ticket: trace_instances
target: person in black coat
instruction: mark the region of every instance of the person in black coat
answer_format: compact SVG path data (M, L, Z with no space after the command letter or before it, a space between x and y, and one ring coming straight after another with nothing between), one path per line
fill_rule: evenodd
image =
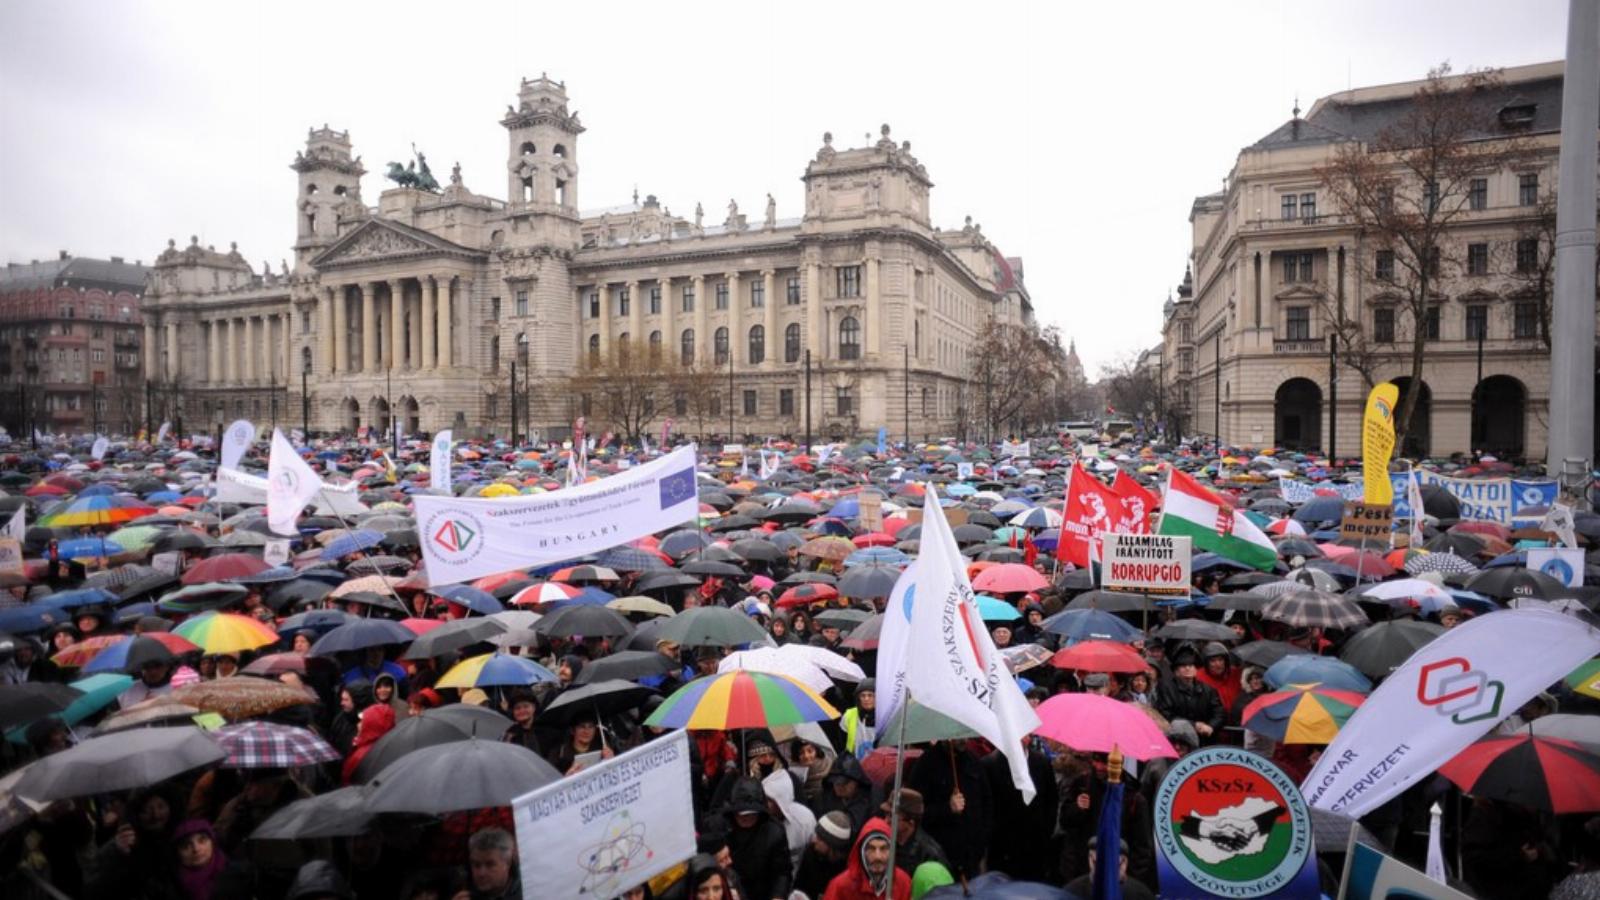
M988 867L1005 873L1015 880L1055 883L1054 864L1050 850L1059 802L1058 786L1050 761L1035 748L1028 751L1028 768L1037 792L1032 803L1025 803L1021 793L1014 785L1006 757L996 750L982 759L992 798L994 823L989 842Z
M993 803L987 773L979 760L961 742L934 742L917 761L906 778L906 784L921 793L925 804L923 826L929 834L945 851L953 875L971 878L980 874L980 866L989 845L994 823Z
M730 826L727 839L732 859L732 866L745 890L740 900L787 900L793 883L793 874L787 838L783 827L771 819L767 809L766 796L759 782L748 778L741 778L735 783L724 811Z
M819 820L831 811L842 810L851 816L852 835L856 834L874 813L871 782L857 759L849 754L841 754L835 758L831 770L824 780L824 786L812 809Z
M1063 789L1059 823L1063 832L1061 848L1061 880L1070 881L1089 871L1087 853L1089 839L1097 834L1107 782L1107 754L1092 754L1090 769L1071 778ZM1122 837L1129 845L1127 877L1138 880L1148 887L1157 885L1152 822L1148 803L1137 782L1130 782L1124 774Z
M1215 743L1221 736L1225 713L1220 698L1215 689L1197 679L1199 658L1194 649L1185 647L1174 656L1172 677L1164 680L1156 691L1156 710L1169 720L1184 719L1193 723L1203 745Z

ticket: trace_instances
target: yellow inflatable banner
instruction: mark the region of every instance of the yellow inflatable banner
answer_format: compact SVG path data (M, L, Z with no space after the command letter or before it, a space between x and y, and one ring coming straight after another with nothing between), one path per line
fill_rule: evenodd
M1388 505L1393 504L1393 490L1388 470L1395 444L1394 415L1399 396L1398 388L1393 383L1385 382L1374 387L1369 396L1364 414L1362 442L1364 485L1364 500L1367 504Z

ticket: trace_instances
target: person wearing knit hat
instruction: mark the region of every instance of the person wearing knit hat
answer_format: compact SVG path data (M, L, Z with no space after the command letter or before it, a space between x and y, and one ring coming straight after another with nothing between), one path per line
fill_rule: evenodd
M821 897L829 882L846 868L850 849L854 841L855 831L850 815L842 810L834 810L818 818L809 844L802 855L796 870L793 889L810 897Z
M845 735L845 751L863 759L874 748L876 739L876 695L875 678L865 678L858 685L855 692L857 704L846 711L840 720L840 726Z

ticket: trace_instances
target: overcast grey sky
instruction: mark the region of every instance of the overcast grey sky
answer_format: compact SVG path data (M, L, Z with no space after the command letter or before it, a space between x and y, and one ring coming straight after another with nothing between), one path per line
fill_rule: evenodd
M804 198L799 178L826 130L850 147L887 122L930 170L934 222L953 227L970 214L1006 255L1022 257L1039 316L1074 338L1092 378L1101 364L1157 343L1162 301L1181 278L1190 244L1187 216L1193 196L1217 190L1240 148L1287 120L1292 106L1344 88L1417 78L1443 59L1460 68L1525 64L1563 56L1566 4L1557 0L1252 0L1248 2L586 3L106 2L10 0L0 4L0 255L12 262L52 256L59 250L151 260L171 238L238 247L255 266L291 255L295 176L287 167L312 124L348 129L369 170L362 192L375 205L384 161L406 159L415 142L441 177L459 160L469 189L502 197L506 137L498 122L524 75L561 79L588 129L577 149L584 209L627 202L635 186L687 215L698 201L718 215L732 196L750 211L774 193L780 217L798 214Z

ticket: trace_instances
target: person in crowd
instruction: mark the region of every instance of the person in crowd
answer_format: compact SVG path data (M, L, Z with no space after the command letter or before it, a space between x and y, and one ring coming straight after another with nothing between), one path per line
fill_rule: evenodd
M837 809L850 815L853 835L869 819L873 812L872 785L858 759L849 753L839 753L835 759L814 809L819 817Z
M884 822L893 822L896 830L896 860L912 870L925 861L933 860L950 867L944 848L921 826L925 812L924 798L920 792L911 788L900 788L897 813L892 807L892 798L884 801L878 811Z
M862 828L850 853L846 869L834 878L823 895L823 900L911 900L911 879L897 856L894 868L890 869L891 842L888 825L882 818L871 818Z
M521 900L523 893L520 882L516 844L511 833L501 828L487 828L473 833L468 843L468 889L456 895L452 900Z
M586 712L576 716L567 731L567 735L556 748L547 754L547 759L558 771L568 774L578 771L585 764L578 758L589 754L599 753L599 759L610 759L616 754L613 748L614 740L609 737L602 739L600 722L593 713Z
M1118 880L1121 886L1122 896L1128 900L1155 900L1156 894L1138 880L1128 878L1129 848L1127 840L1122 840L1118 857ZM1094 893L1094 874L1099 863L1098 844L1098 837L1091 837L1088 843L1087 857L1088 871L1066 884L1066 891L1071 895L1081 897L1091 897Z
M865 756L875 747L876 735L876 680L870 677L861 681L856 688L856 705L846 710L840 720L840 727L845 736L845 751L860 758Z
M228 856L219 846L211 823L201 819L190 819L178 825L172 836L171 845L175 848L177 865L174 874L179 896L185 900L211 900L215 888L228 864Z
M855 831L848 814L839 809L817 818L814 829L796 867L793 889L810 897L821 897L833 878L845 870Z
M815 831L816 818L809 808L796 800L794 795L795 781L788 771L779 769L761 779L761 785L767 800L767 810L772 819L782 825L787 839L791 858L791 869L796 868Z
M792 884L793 870L788 840L783 826L773 821L768 812L766 795L761 784L753 779L741 778L733 785L725 812L729 824L728 845L733 861L732 867L748 897L760 900L787 900Z
M1225 721L1220 697L1214 689L1198 679L1198 656L1192 648L1184 647L1173 658L1173 676L1158 687L1156 698L1156 710L1168 719L1181 718L1192 722L1203 743L1207 745L1216 742Z
M1231 710L1240 690L1239 670L1231 664L1228 649L1221 643L1216 641L1206 642L1202 652L1202 668L1197 671L1197 679L1215 690L1225 711Z

